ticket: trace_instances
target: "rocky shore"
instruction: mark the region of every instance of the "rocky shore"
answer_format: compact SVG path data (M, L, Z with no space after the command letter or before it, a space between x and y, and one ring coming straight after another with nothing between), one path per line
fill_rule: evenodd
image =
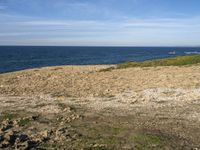
M199 150L200 148L200 65L194 65L192 66L172 67L154 67L138 68L116 69L108 71L100 71L111 66L63 66L40 68L4 74L0 74L0 149L81 149L85 150L138 149L192 149Z

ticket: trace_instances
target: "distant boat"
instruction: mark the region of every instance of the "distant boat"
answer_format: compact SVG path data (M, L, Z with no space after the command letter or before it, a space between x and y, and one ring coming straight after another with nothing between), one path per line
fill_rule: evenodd
M168 53L171 55L175 55L176 53L176 51L172 51Z

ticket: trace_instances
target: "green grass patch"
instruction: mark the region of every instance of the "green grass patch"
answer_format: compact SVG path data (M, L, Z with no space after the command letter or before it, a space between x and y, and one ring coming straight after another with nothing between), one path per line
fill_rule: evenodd
M136 150L146 150L157 149L161 149L163 146L163 142L160 137L159 137L155 135L142 134L138 134L134 136L133 135L133 140L136 146L135 145Z
M190 56L181 56L170 58L161 59L145 61L141 62L127 62L117 65L117 67L115 68L119 69L133 67L149 67L166 66L182 66L196 64L200 63L200 55L194 55Z
M27 118L25 119L21 119L18 123L19 126L25 126L29 124L31 120Z
M104 72L111 71L116 68L114 67L107 67L109 68L102 69L98 72Z
M111 129L114 134L116 135L117 134L121 134L119 133L123 132L127 130L123 128L116 128L118 127L114 128Z
M1 122L8 119L8 120L12 120L16 118L17 116L17 114L7 113L5 114L1 114L0 117L0 122Z
M150 67L167 66L182 66L198 64L200 63L200 55L191 55L189 56L179 56L170 58L160 59L150 60L141 62L133 61L122 63L115 66L117 67L112 67L100 70L100 72L111 71L115 69L121 69L135 67Z
M118 139L115 137L111 137L103 139L104 143L108 145L116 145L120 144L120 139Z

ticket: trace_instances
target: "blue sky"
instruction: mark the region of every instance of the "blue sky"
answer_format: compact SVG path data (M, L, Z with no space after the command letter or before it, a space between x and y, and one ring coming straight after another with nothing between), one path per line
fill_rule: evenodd
M105 46L111 45L118 46L200 46L200 0L117 0L0 0L0 45L72 45L76 46L80 45L87 46L92 46L96 45Z

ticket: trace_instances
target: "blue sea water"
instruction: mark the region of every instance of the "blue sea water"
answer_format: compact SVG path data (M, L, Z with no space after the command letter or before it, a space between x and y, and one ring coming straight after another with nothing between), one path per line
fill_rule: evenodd
M162 58L177 56L181 55L200 54L200 47L68 47L62 47L50 46L52 47L44 46L0 46L0 73L10 72L20 70L32 68L48 66L67 65L81 65L104 64L114 64L121 63L127 61L141 61Z

